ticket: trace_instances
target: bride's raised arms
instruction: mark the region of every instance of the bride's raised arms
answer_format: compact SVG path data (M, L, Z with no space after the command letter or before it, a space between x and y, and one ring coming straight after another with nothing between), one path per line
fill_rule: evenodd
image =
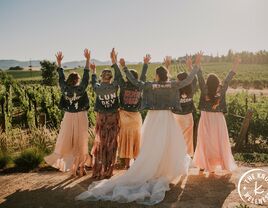
M172 63L172 56L165 56L163 65L164 65L169 72L170 72L170 67Z

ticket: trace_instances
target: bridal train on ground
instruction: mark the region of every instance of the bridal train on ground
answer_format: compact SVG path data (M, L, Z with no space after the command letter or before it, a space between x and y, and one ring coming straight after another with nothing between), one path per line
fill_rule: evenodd
M111 179L94 182L87 188L89 189L76 197L76 200L86 200L90 201L105 200L115 201L123 203L131 202L135 201L140 204L151 205L161 202L165 196L165 192L169 190L169 184L182 175L187 174L189 165L191 160L189 156L186 152L186 146L181 129L178 125L172 112L168 110L149 110L142 126L141 147L139 155L131 167L126 172L121 175L114 175Z

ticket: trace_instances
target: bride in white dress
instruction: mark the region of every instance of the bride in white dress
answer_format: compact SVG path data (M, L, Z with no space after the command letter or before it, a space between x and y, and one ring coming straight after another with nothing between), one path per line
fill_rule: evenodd
M168 73L164 66L156 68L156 78L159 82L149 82L143 83L132 77L125 65L125 61L120 58L120 63L126 73L128 79L134 84L144 89L144 96L150 97L144 101L143 106L149 110L142 126L142 142L139 155L133 164L127 171L120 175L115 175L110 179L94 182L88 187L88 191L81 193L75 200L87 200L91 201L102 200L106 200L115 201L123 203L131 202L135 201L140 204L151 205L161 202L165 196L165 192L169 190L169 184L182 175L187 174L191 158L186 154L186 146L182 132L175 119L173 113L169 109L174 107L174 96L166 93L178 92L177 90L191 83L195 75L199 69L202 53L197 54L195 64L197 66L193 69L188 78L180 82L172 82L168 81ZM157 101L150 99L151 97L157 98Z

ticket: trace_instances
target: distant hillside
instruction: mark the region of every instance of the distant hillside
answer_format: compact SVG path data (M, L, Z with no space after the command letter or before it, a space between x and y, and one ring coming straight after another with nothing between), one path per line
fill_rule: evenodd
M11 67L19 66L24 68L28 68L30 64L30 62L28 61L7 60L0 60L0 69L4 69L5 70L10 68ZM73 68L81 66L82 67L85 65L85 61L84 60L82 61L77 61L65 62L61 65L64 67L69 68ZM95 63L97 65L109 65L112 63L109 61L101 61L94 59L90 60ZM31 63L32 67L40 67L40 60L32 60ZM135 62L130 63L133 64L135 64Z
M0 69L7 69L11 67L19 66L24 68L29 67L30 64L29 61L25 61L9 60L0 60ZM31 62L32 66L35 67L40 67L40 61L38 60L34 60L32 61Z

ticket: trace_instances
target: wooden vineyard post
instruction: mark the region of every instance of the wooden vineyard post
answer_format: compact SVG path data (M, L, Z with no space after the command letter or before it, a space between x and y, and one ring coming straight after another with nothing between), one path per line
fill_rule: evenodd
M0 117L0 129L3 133L4 132L6 131L5 118L5 109L4 111L5 102L4 98L2 99L1 100L1 109L2 113Z
M33 101L34 107L34 111L35 123L36 128L38 126L37 115L37 105L36 100Z
M236 141L235 149L236 151L240 151L243 147L244 142L246 138L250 122L251 119L253 115L253 110L249 109L247 112L242 124L238 138L237 143Z
M40 113L39 118L39 123L40 127L45 127L46 125L46 114L44 113Z
M197 119L194 120L193 135L193 142L194 150L195 150L197 143L197 138L198 126L199 120Z

